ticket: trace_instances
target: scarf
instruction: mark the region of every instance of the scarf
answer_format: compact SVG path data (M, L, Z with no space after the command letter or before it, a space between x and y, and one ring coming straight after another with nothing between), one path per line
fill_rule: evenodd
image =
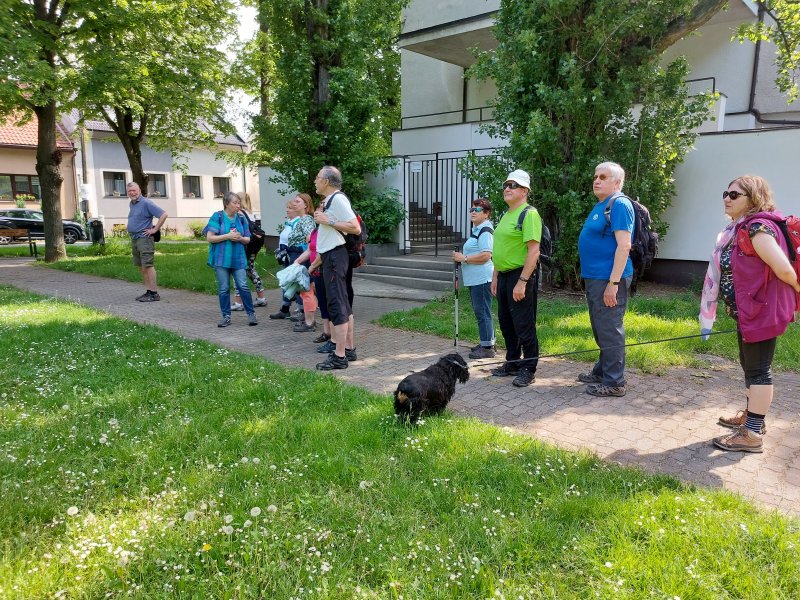
M699 318L701 329L711 330L716 319L718 294L721 276L720 261L721 253L731 242L737 226L742 220L741 218L732 222L722 231L718 234L714 251L711 256L705 278L701 297Z

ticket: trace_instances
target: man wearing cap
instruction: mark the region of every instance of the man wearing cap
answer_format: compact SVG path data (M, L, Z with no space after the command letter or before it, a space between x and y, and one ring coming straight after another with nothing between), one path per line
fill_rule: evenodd
M632 263L629 257L634 226L634 211L630 200L621 193L626 173L618 163L604 162L596 166L593 182L593 192L597 201L586 220L579 237L578 248L591 326L594 338L600 349L599 358L590 372L579 375L578 381L587 384L585 391L591 395L603 397L625 395L625 334L623 322L633 273ZM614 197L614 201L607 216L606 212L609 202Z
M499 377L514 376L512 383L517 387L526 387L535 381L539 349L536 327L537 283L535 275L540 252L540 243L542 232L542 221L536 209L528 205L528 196L530 189L530 176L526 171L516 170L509 174L503 185L503 196L508 208L495 229L493 256L494 268L490 291L497 297L499 325L506 345L506 362L501 366L492 370L492 374Z

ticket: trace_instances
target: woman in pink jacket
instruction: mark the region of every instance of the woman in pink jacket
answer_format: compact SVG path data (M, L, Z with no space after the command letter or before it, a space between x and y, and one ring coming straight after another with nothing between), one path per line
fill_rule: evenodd
M740 362L744 371L746 390L746 407L731 417L720 417L718 424L734 430L731 434L715 438L714 445L727 451L762 452L762 437L765 432L764 421L773 398L773 384L771 366L778 336L783 334L798 308L800 289L797 274L787 255L787 240L778 224L784 219L776 210L769 184L760 176L744 175L732 181L723 195L724 209L731 222L718 236L704 285L700 316L702 334L710 333L716 312L716 299L721 294L728 314L737 321Z

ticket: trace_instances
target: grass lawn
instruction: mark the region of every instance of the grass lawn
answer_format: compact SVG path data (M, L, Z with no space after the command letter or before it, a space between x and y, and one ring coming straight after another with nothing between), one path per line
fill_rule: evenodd
M17 598L402 598L406 599L495 598L795 598L800 596L800 521L764 513L731 494L686 486L671 478L606 464L589 455L565 452L469 418L436 417L412 429L395 423L389 398L343 384L332 376L290 369L62 301L0 287L0 597Z
M625 319L627 344L699 334L698 313L699 297L690 291L666 295L637 295L630 301ZM580 297L568 297L546 294L539 297L537 327L541 355L593 349L597 348L592 336L586 304ZM670 366L701 366L704 362L696 353L707 353L738 361L738 347L735 333L712 335L708 342L702 342L700 338L632 347L626 351L626 363L647 372L660 372ZM384 326L453 338L454 300L450 295L409 311L388 313L377 321ZM780 370L797 370L800 366L800 325L792 324L778 343L773 368ZM477 325L467 291L462 291L459 302L459 338L468 346L479 342ZM735 322L727 317L720 305L715 331L735 330ZM593 361L597 359L597 352L587 352L569 357L576 360ZM502 344L502 338L495 320L498 344ZM492 314L497 315L496 302Z
M194 242L168 243L163 242L157 243L155 262L159 287L183 289L212 294L217 294L216 279L213 270L207 266L208 242ZM84 273L136 282L142 281L139 269L132 264L130 243L127 239L109 237L105 246L67 246L68 260L48 264L40 261L41 265L62 270ZM280 269L271 251L262 250L257 256L256 267L267 290L279 288L274 274ZM0 256L28 256L27 246L10 246L0 249ZM44 256L44 249L42 244L40 256Z

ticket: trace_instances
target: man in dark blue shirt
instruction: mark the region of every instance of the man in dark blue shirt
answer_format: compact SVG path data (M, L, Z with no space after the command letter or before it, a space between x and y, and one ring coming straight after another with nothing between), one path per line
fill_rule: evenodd
M624 375L625 357L625 334L623 321L633 273L633 268L629 255L634 224L634 213L632 204L621 192L626 174L621 166L612 162L603 162L596 167L593 182L593 192L598 200L586 220L578 240L578 248L590 320L595 341L601 349L599 357L591 372L579 375L578 380L587 384L585 392L597 396L624 396L626 392ZM611 199L614 199L610 213L605 213Z
M142 196L140 186L134 182L127 184L127 195L130 200L127 229L131 237L133 264L139 267L146 289L145 293L135 299L141 302L151 302L161 300L157 288L156 272L154 266L154 252L155 248L153 235L160 230L168 216L166 212L146 197ZM154 217L158 219L154 226L152 221Z

